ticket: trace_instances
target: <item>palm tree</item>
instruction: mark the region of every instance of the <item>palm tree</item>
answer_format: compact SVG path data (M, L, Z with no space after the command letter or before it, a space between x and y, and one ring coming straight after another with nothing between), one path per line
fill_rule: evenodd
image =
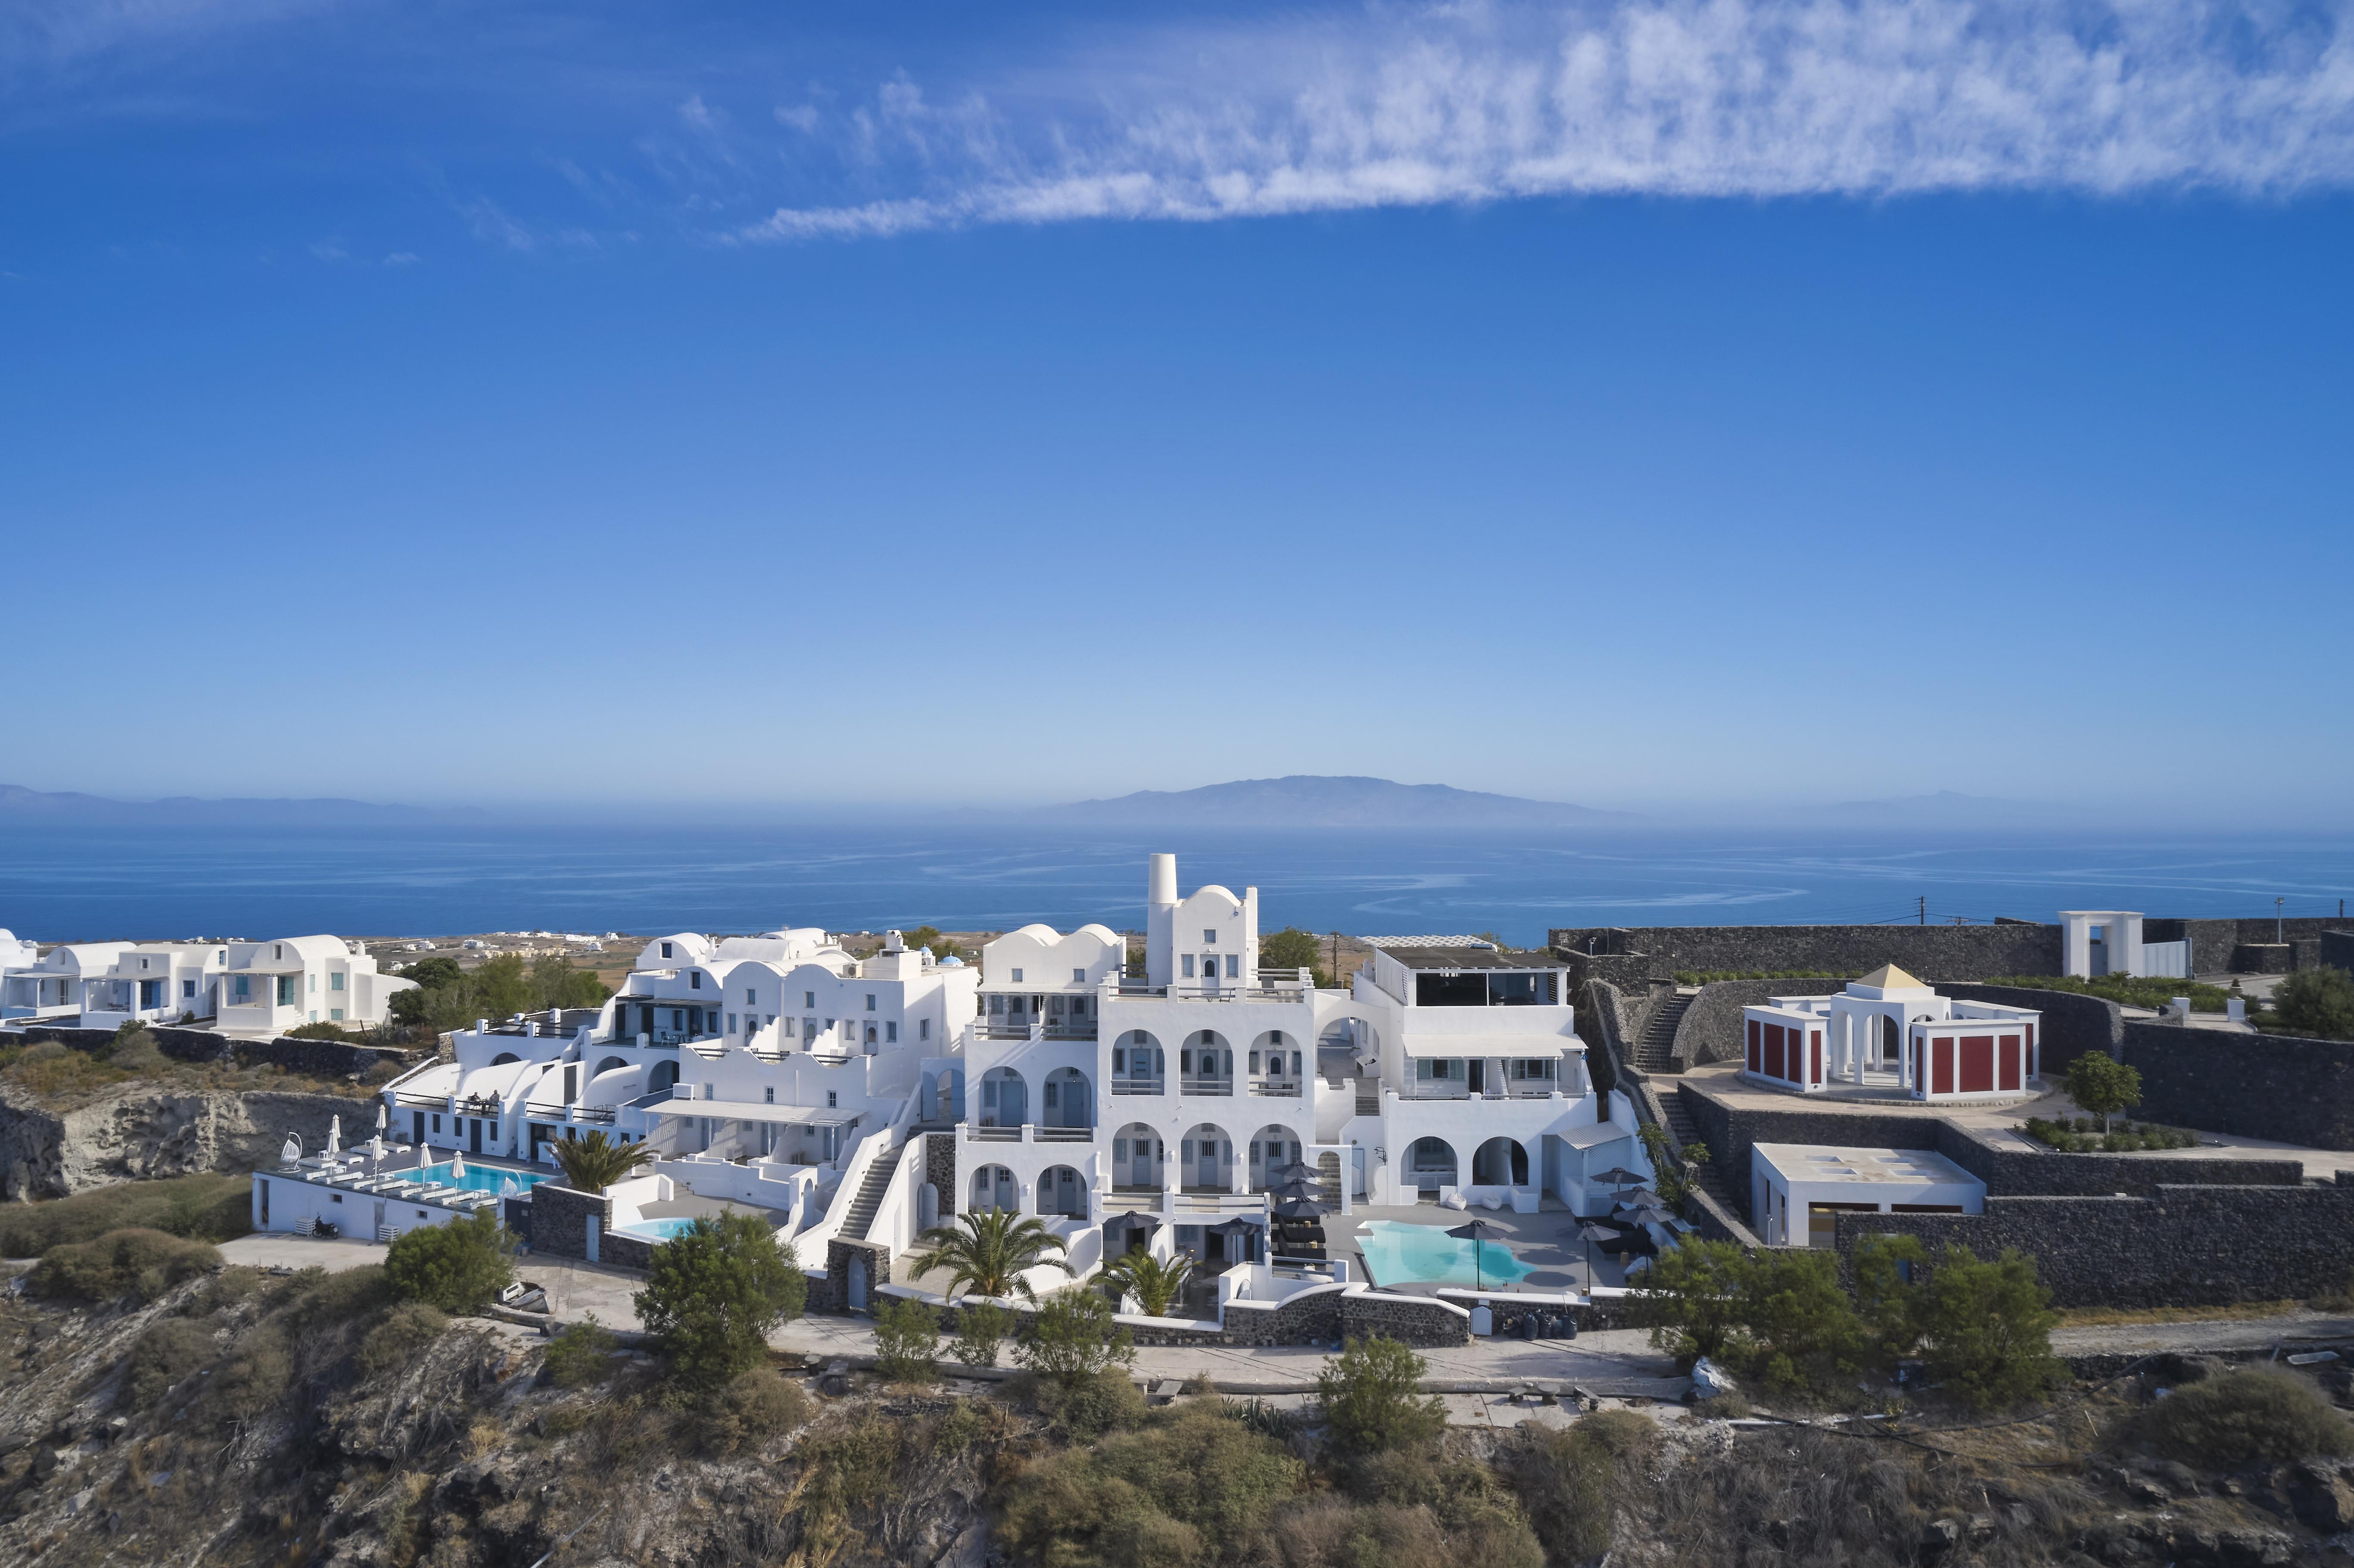
M1100 1277L1104 1282L1117 1286L1123 1293L1135 1296L1146 1316L1165 1317L1181 1296L1195 1267L1192 1256L1180 1252L1164 1264L1140 1247L1124 1254L1104 1268Z
M631 1144L610 1140L603 1130L594 1130L582 1139L559 1140L552 1144L568 1186L582 1192L602 1193L608 1186L624 1180L632 1172L653 1162L653 1151L643 1142Z
M945 1268L950 1276L947 1295L952 1299L961 1290L990 1297L1016 1296L1034 1301L1036 1293L1023 1277L1026 1269L1047 1265L1071 1274L1069 1264L1058 1255L1066 1251L1066 1243L1035 1218L1023 1217L1008 1210L993 1209L958 1214L956 1225L933 1227L917 1238L930 1248L917 1259L919 1274Z

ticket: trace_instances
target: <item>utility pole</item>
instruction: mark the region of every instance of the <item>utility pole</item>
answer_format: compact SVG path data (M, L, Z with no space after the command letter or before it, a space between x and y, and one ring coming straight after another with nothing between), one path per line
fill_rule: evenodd
M1918 901L1919 905L1918 924L1925 927L1925 895L1922 895Z
M2283 935L2284 929L2283 908L2285 897L2276 896L2276 931L2275 936L2276 945L2285 939Z

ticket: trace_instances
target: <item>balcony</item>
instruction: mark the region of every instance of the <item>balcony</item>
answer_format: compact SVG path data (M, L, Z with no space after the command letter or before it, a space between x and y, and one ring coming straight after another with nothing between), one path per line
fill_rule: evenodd
M1019 1125L1004 1127L967 1124L966 1140L973 1142L1023 1142L1023 1128Z
M1166 1079L1157 1076L1150 1078L1128 1077L1115 1077L1110 1080L1110 1093L1115 1096L1159 1096L1166 1093Z
M1013 1022L1002 1018L980 1016L972 1023L972 1037L978 1040L1015 1041L1094 1040L1098 1037L1097 1024L1092 1020L1052 1019L1041 1022Z
M1092 1142L1095 1137L1095 1129L1087 1127L1060 1127L1039 1125L1035 1129L1035 1140L1041 1142Z
M1231 1097L1234 1092L1234 1079L1230 1076L1211 1077L1186 1075L1180 1078L1180 1094L1210 1097Z
M1300 1097L1302 1094L1302 1083L1297 1079L1257 1079L1249 1082L1248 1092L1252 1097Z

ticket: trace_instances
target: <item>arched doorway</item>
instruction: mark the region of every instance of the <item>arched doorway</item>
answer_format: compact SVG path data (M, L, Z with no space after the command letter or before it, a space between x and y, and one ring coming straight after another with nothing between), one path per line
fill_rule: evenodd
M1181 1173L1180 1185L1183 1191L1230 1191L1234 1174L1234 1147L1231 1139L1215 1124L1197 1124L1182 1138L1179 1153Z
M666 1060L655 1064L651 1073L649 1080L649 1092L657 1092L673 1088L678 1080L678 1063Z
M970 1208L976 1212L996 1209L1019 1211L1019 1187L1011 1171L1001 1165L987 1165L976 1171L972 1179Z
M1271 1124L1260 1128L1253 1137L1246 1149L1249 1190L1256 1192L1266 1191L1276 1184L1272 1174L1300 1156L1303 1145L1295 1130L1278 1125Z
M1424 1137L1416 1140L1407 1152L1405 1170L1407 1185L1426 1191L1457 1184L1457 1157L1451 1145L1444 1139L1434 1137Z
M1527 1152L1523 1146L1511 1138L1500 1136L1486 1139L1473 1155L1471 1186L1524 1186L1528 1184L1529 1164Z
M1093 1126L1092 1089L1087 1075L1075 1067L1056 1068L1046 1075L1042 1090L1041 1126L1067 1128L1087 1128Z
M1159 1191L1163 1185L1164 1149L1155 1130L1141 1123L1132 1123L1121 1128L1114 1139L1112 1150L1113 1184L1116 1191Z
M1166 1054L1155 1037L1144 1030L1126 1032L1116 1040L1113 1052L1111 1093L1116 1094L1161 1094L1165 1075Z
M1050 1167L1041 1174L1038 1186L1037 1207L1040 1215L1052 1214L1083 1218L1087 1213L1087 1193L1085 1181L1075 1168L1067 1165Z
M1231 1095L1234 1091L1234 1054L1231 1047L1217 1032L1205 1030L1188 1034L1180 1051L1181 1092L1188 1094Z
M982 1079L979 1125L985 1127L1018 1127L1027 1121L1027 1085L1022 1075L1009 1067L990 1068Z

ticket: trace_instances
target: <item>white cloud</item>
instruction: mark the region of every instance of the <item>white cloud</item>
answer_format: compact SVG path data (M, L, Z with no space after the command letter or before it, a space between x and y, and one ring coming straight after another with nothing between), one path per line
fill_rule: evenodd
M404 268L420 264L420 258L417 253L407 251L397 251L388 254L383 259L382 265L390 268Z
M836 151L870 199L784 207L731 236L747 241L870 237L947 225L1094 217L1194 219L1594 193L1723 197L2036 189L2105 195L2192 186L2260 196L2354 184L2354 19L2345 0L2319 8L2284 0L2095 0L2063 8L1994 0L1694 0L1537 7L1470 3L1309 24L1258 25L1143 40L1125 58L1100 57L1044 91L1033 81L936 106L916 82L896 78L853 114Z
M315 242L309 246L309 252L316 260L325 262L338 262L349 260L349 252L339 239L329 238Z

